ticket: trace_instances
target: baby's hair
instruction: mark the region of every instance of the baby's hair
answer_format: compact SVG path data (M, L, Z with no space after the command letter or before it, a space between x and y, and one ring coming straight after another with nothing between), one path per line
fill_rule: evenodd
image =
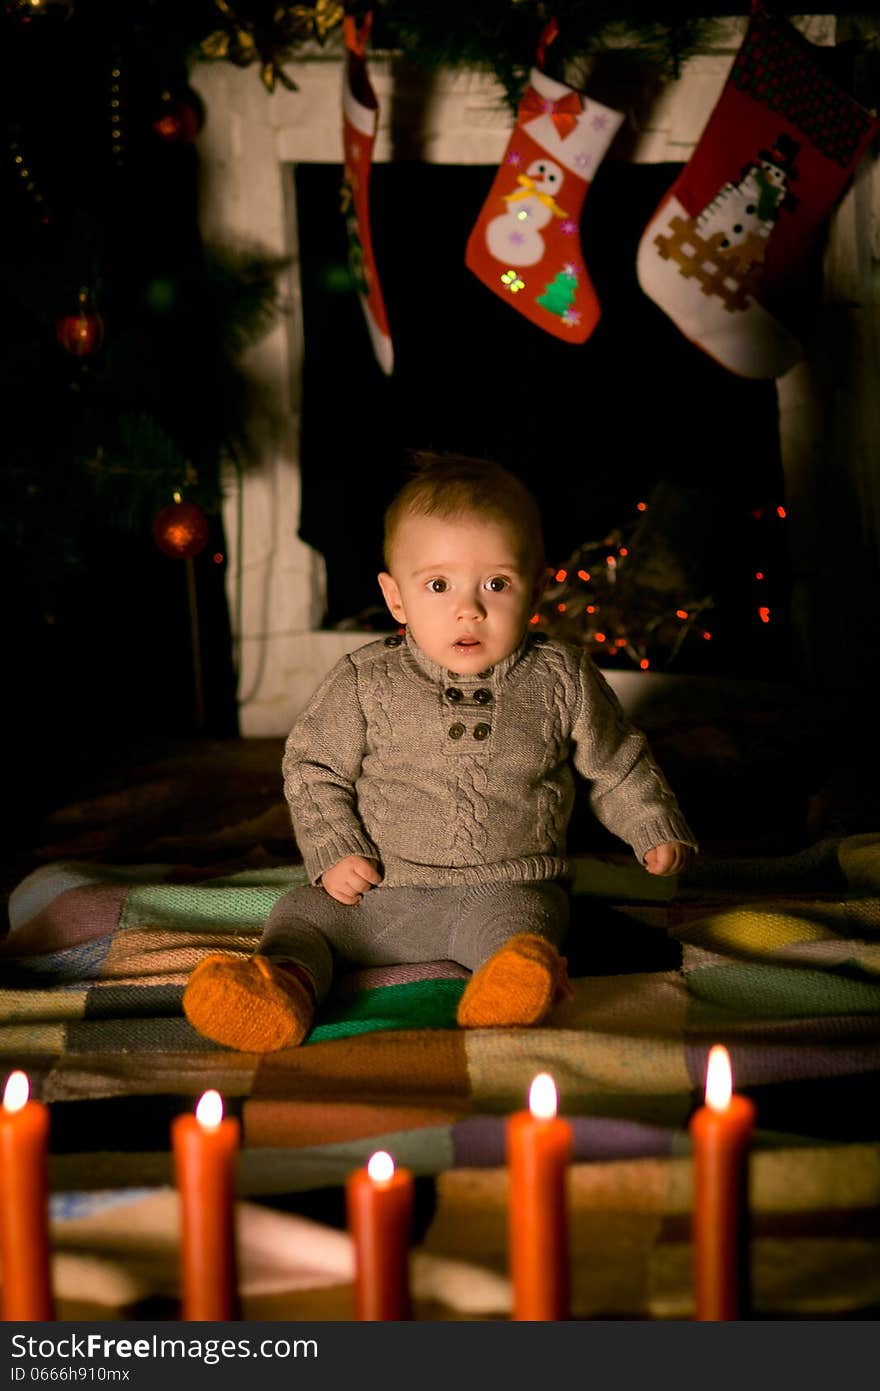
M457 454L439 454L420 452L413 456L414 470L385 511L384 556L386 568L391 569L391 557L395 538L402 521L408 516L435 516L448 520L472 514L509 523L524 542L527 562L537 570L544 564L544 546L540 513L534 497L521 480L496 462Z

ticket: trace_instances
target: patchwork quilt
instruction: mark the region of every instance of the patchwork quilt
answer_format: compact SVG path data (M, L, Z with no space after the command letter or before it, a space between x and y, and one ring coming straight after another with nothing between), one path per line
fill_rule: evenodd
M880 1302L880 833L826 841L792 857L701 863L680 880L658 880L611 857L576 860L568 957L574 992L542 1028L461 1031L454 1014L467 973L452 961L366 970L343 977L305 1045L265 1056L231 1052L197 1036L181 1012L182 989L192 968L209 951L250 954L274 901L305 876L301 866L252 869L212 878L209 871L157 865L49 864L27 877L11 896L9 933L0 946L0 1074L22 1066L51 1112L52 1236L60 1314L87 1305L95 1316L127 1316L176 1298L177 1213L169 1149L170 1121L212 1086L241 1123L239 1240L246 1317L350 1318L351 1254L340 1191L346 1175L381 1147L417 1175L417 1216L412 1270L418 1318L498 1318L508 1314L506 1116L523 1106L534 1074L549 1070L575 1137L569 1192L574 1318L692 1318L690 1218L693 1180L687 1120L701 1102L707 1052L718 1041L730 1050L736 1089L753 1098L758 1116L750 1169L753 1315L762 1318L874 1317Z

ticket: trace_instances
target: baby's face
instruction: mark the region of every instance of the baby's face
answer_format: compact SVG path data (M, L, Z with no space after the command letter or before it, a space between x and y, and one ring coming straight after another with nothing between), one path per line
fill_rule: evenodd
M399 622L407 624L415 642L434 662L459 675L473 675L490 668L514 651L521 641L537 598L537 576L513 524L468 514L452 520L423 515L405 517L396 534L391 564L393 573L378 576L389 611Z

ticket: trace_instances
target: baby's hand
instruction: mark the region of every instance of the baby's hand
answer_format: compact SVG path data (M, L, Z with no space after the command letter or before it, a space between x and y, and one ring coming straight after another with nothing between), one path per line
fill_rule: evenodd
M357 904L362 898L364 893L382 881L382 876L375 863L360 856L352 855L344 858L323 873L321 877L321 882L325 890L336 900L347 905Z
M657 846L648 851L644 858L644 865L648 872L655 875L666 876L678 873L685 869L691 858L692 851L690 847L680 842L674 841Z

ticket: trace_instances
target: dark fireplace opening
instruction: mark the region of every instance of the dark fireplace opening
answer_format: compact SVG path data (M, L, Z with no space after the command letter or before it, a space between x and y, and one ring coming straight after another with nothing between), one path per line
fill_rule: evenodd
M558 342L488 291L464 265L464 248L494 175L492 167L393 163L374 166L371 182L373 239L394 343L395 371L387 378L376 364L348 268L338 165L300 164L292 170L299 234L304 332L301 538L324 555L327 569L326 628L393 628L378 591L382 513L407 471L411 450L432 449L493 457L520 473L542 505L550 565L561 567L586 541L627 538L640 518L675 557L693 597L713 599L674 656L673 671L782 678L790 674L789 569L775 383L737 378L689 342L639 288L635 252L644 226L681 166L605 161L588 195L581 222L582 253L602 306L602 318L586 344ZM622 645L594 650L600 666L635 667L638 656Z

